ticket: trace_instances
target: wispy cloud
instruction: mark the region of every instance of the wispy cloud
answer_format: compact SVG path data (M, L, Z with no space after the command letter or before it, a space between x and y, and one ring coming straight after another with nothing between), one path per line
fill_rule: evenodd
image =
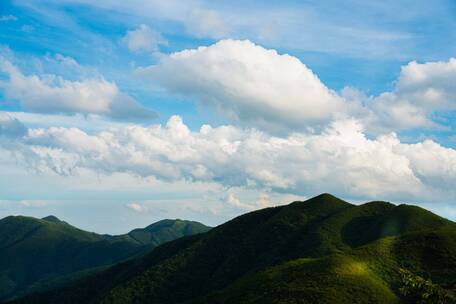
M285 3L279 6L273 3L266 5L253 2L240 6L229 5L225 2L191 1L161 1L155 0L143 2L139 0L131 1L127 4L111 0L93 2L85 0L75 1L54 1L53 8L63 7L78 3L83 3L108 14L113 11L135 17L134 19L147 20L152 23L157 21L178 23L182 25L188 35L199 38L208 38L217 39L226 38L247 39L283 49L298 50L327 53L366 58L405 57L404 51L413 39L413 33L398 22L396 27L386 28L382 25L390 20L389 11L383 10L381 6L370 6L359 3L351 4L357 8L356 19L352 15L354 11L338 7L331 10L332 4L323 5L314 2L298 3ZM26 2L28 7L37 8L30 2ZM44 7L37 10L47 15ZM171 34L175 33L176 28L172 29ZM64 14L60 11L54 14ZM254 10L255 16L251 14Z
M3 15L5 16L0 16L0 22L15 21L19 19L16 16L12 15Z
M167 42L161 35L158 31L152 29L148 26L142 23L139 27L133 30L127 31L126 35L121 39L127 46L130 51L135 52L139 52L143 51L148 52L155 52L159 51L159 46L168 44Z

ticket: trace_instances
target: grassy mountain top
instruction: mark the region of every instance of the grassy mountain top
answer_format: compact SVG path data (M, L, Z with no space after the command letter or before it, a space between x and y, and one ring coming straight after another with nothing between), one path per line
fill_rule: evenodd
M157 223L143 229L136 229L127 234L115 236L98 234L81 230L68 224L54 216L48 216L42 219L23 216L9 216L0 220L0 299L6 299L32 291L57 285L92 270L114 264L132 257L143 254L160 244L183 236L206 231L210 228L199 223L179 220L168 220ZM145 236L140 240L134 237L138 235Z
M207 232L210 228L198 222L182 220L180 219L165 219L152 224L142 229L135 229L128 233L128 236L143 244L152 244L156 246L165 242L173 240L184 236Z
M51 215L47 216L41 219L49 222L51 222L57 223L64 222L62 221L55 216Z
M53 292L24 299L25 303L336 303L453 303L456 283L456 224L418 207L406 205L396 206L390 203L378 201L356 206L328 194L323 194L304 202L294 202L288 205L260 210L243 215L213 229L207 233L179 239L160 246L146 256L122 263L96 275L83 279L79 283Z

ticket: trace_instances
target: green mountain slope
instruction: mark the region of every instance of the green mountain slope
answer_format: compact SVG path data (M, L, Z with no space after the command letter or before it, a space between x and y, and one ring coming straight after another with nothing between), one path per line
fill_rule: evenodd
M38 290L63 283L73 277L81 276L88 271L97 269L140 255L165 242L184 236L207 231L209 228L199 223L179 220L164 220L151 225L143 229L136 229L128 234L119 236L101 235L80 230L60 220L54 216L49 216L42 219L20 216L11 216L0 220L0 300L23 294L31 290ZM135 236L145 236L140 239Z
M265 209L246 214L213 229L207 233L183 238L160 246L146 256L119 264L93 276L84 279L71 286L48 293L25 298L22 303L234 303L453 303L456 280L456 224L417 207L405 205L396 206L385 202L371 202L357 207L326 193L304 202L294 202L289 205Z
M135 229L128 233L128 236L143 244L150 244L154 246L157 246L166 242L177 239L184 236L207 232L209 230L208 227L198 222L190 221L178 220L180 219L173 220L167 219L152 224L144 228L139 229Z

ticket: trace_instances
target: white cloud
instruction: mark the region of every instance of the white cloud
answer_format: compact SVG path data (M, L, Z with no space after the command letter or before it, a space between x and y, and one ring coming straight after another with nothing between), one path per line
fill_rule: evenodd
M241 202L239 198L237 197L235 193L231 192L228 192L227 194L226 201L228 204L229 205L235 208L243 210L254 210L256 209L254 205Z
M153 22L166 22L174 24L182 24L190 34L200 37L207 37L216 39L230 37L238 39L249 39L282 49L299 50L322 53L341 54L345 56L363 58L380 58L388 60L392 58L401 60L412 55L410 51L414 45L414 36L412 32L401 30L397 28L386 28L381 24L408 20L412 16L416 17L423 14L432 20L438 11L441 13L442 7L436 5L433 9L428 6L424 11L419 5L415 7L409 7L408 13L403 16L390 16L391 5L385 6L366 4L346 5L345 9L337 9L337 16L334 15L334 7L323 5L319 2L298 1L293 4L281 5L263 2L250 2L241 6L225 1L211 1L189 0L185 1L169 0L131 0L127 2L108 0L91 1L87 0L53 0L57 6L63 6L69 3L81 3L103 9L112 16L112 11L117 11L119 16L130 14L138 19ZM195 26L204 28L198 36L195 31L188 30L191 22L204 24ZM192 14L198 16L195 12L200 12L201 19L191 18ZM211 18L211 13L216 16Z
M410 63L402 67L400 75L392 91L383 93L377 96L368 97L353 88L346 88L339 94L326 87L312 71L296 57L279 54L274 50L268 50L247 40L222 40L212 45L181 51L161 58L157 65L138 69L138 74L151 79L170 92L192 97L204 105L210 106L233 122L274 132L286 130L297 131L324 126L332 121L344 118L353 117L361 121L369 131L377 134L391 131L421 128L443 128L435 119L440 114L456 110L456 59L453 58L446 62Z
M13 15L3 15L5 16L0 16L0 22L12 21L16 21L17 19L17 17Z
M248 197L244 198L247 202L241 202L240 198L232 191L228 191L226 199L226 202L231 206L238 209L250 211L269 207L286 203L290 203L293 199L290 198L290 195L280 195L280 201L276 201L274 204L271 200L270 195L264 192L260 192L254 200ZM244 195L246 193L241 193Z
M40 208L48 206L50 204L46 201L42 200L22 200L18 202L20 203L20 204L26 207Z
M191 10L185 22L186 30L191 34L197 37L208 37L218 39L224 37L229 34L230 30L223 17L217 11L210 9L200 8L196 8Z
M55 126L70 128L78 128L87 131L97 131L104 130L111 127L120 127L132 124L131 122L123 121L114 121L108 117L92 114L59 115L57 114L32 113L28 112L8 112L0 111L0 117L9 117L17 120L28 127L37 128L47 128Z
M55 56L55 60L62 63L67 66L79 68L81 67L77 61L73 58L69 56L65 56L61 54L57 53ZM48 56L48 60L52 60L54 58L49 58Z
M166 45L167 41L162 37L160 33L152 29L148 26L142 23L137 29L129 31L126 34L122 39L123 43L125 43L130 51L135 52L145 51L148 52L155 52L159 51L159 45Z
M138 203L130 203L126 205L126 207L136 212L140 213L144 213L148 212L148 208Z
M149 110L145 109L131 97L122 93L114 83L105 80L101 78L93 78L76 81L67 80L59 76L53 75L24 75L21 70L6 59L0 58L0 71L7 75L8 79L0 82L0 87L7 98L19 101L22 107L29 111L41 113L70 114L80 113L85 114L98 114L107 116L118 119L149 119L155 117L155 114Z
M456 63L456 59L452 58L445 62L430 62L421 64L414 61L402 67L400 75L395 85L395 89L391 92L384 93L379 96L372 99L369 105L372 111L372 115L365 120L366 124L378 129L397 130L401 129L422 128L432 128L441 127L432 119L441 112L446 112L456 110Z
M167 182L186 181L217 183L227 187L242 187L271 190L300 195L312 193L330 192L348 197L393 199L397 200L417 198L431 200L454 198L456 194L450 185L456 183L456 151L428 140L414 144L401 143L394 133L382 135L374 139L368 139L363 132L362 126L352 119L334 122L320 134L296 133L283 137L272 136L253 129L242 129L231 126L212 127L205 125L197 132L191 132L178 116L173 116L164 127L158 125L149 127L131 126L115 128L91 135L75 128L30 129L15 151L30 168L48 168L60 174L76 174L81 169L88 169L107 175L122 172L144 177L153 177ZM268 199L260 198L257 205L265 205ZM232 198L230 203L236 205L236 200Z
M336 116L347 111L352 105L347 104L334 92L327 88L309 68L293 56L279 54L274 50L268 50L249 41L223 40L211 46L178 52L162 58L157 65L138 70L139 74L149 77L171 92L194 97L202 102L215 108L234 121L239 121L246 124L274 130L288 128L303 129L311 123L327 122Z

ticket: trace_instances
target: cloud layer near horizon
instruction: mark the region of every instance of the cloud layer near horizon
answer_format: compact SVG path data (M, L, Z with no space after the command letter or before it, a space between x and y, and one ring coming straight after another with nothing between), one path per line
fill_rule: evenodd
M382 197L399 200L420 198L428 201L452 198L456 194L451 186L456 182L456 151L442 146L431 140L410 144L402 143L394 133L382 135L374 139L368 139L359 123L354 120L343 120L334 122L320 133L294 133L285 137L278 137L253 129L244 129L233 126L212 127L204 124L199 131L190 131L179 116L172 116L166 126L155 125L150 127L130 126L115 128L90 135L78 128L66 128L28 129L26 136L17 133L14 145L9 136L10 145L3 147L13 153L18 161L37 170L51 170L59 174L77 174L78 169L89 169L102 174L124 172L143 177L153 176L158 179L171 182L184 180L202 182L215 182L227 187L241 187L271 190L299 195L322 192L333 192L351 197L368 198ZM5 126L12 123L3 118L0 123Z

